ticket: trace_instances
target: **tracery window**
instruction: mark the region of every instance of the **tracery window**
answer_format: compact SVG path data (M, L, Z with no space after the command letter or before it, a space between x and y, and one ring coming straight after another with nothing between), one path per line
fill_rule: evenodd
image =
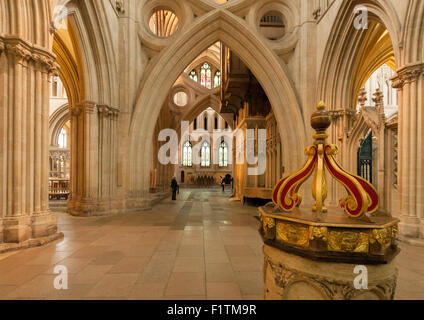
M184 144L183 149L183 166L190 167L192 166L192 144L188 141Z
M201 167L209 167L210 165L210 146L208 142L203 142L201 149Z
M215 73L214 82L214 86L215 88L221 85L221 75L220 71L218 71Z
M189 76L193 81L198 82L198 78L197 73L195 70L192 70L189 75Z
M212 73L210 65L208 63L204 63L201 68L200 75L200 84L205 87L209 89L212 89Z
M226 142L224 141L223 141L220 146L219 153L219 167L227 167L228 165L228 146Z

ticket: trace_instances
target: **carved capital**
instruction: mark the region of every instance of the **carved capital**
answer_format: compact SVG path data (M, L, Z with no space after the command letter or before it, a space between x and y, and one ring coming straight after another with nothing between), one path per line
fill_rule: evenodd
M113 120L116 120L120 112L118 108L114 108L106 105L97 105L97 108L100 116L101 115L103 117L109 117Z
M5 46L5 50L6 54L10 57L13 57L19 61L17 62L21 62L24 60L29 60L32 56L30 50L21 44L19 43L6 43Z
M0 37L0 48L0 52L4 50L7 55L11 57L19 59L19 62L22 63L31 60L40 65L41 67L49 72L56 69L57 65L55 62L55 56L50 52L40 47L36 47L21 39L13 37Z
M330 110L329 113L331 117L334 120L343 117L351 117L355 116L355 110L349 109L341 109L337 110Z
M123 0L116 0L115 3L116 11L120 14L124 14L125 12L125 10Z
M105 105L98 105L97 107L99 115L103 117L108 117L112 115L112 111L111 111L109 106Z
M97 108L97 104L93 102L89 101L85 101L83 104L83 111L87 114L93 114L95 113Z
M69 108L71 116L78 117L82 112L83 108L81 104L77 104L79 105L72 106Z
M398 89L402 89L405 84L413 82L418 80L419 77L423 74L424 74L424 63L419 63L421 64L415 64L406 66L398 70L396 75L390 79L392 82L392 87Z

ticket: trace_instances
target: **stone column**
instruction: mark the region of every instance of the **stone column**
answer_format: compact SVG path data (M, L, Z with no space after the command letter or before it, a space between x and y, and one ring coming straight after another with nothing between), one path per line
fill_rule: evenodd
M424 99L423 95L424 87L424 64L417 64L404 67L398 70L397 74L393 79L393 87L399 89L399 169L401 201L401 209L400 216L401 220L400 229L401 234L411 237L424 237L424 225L419 221L424 219L423 206L424 199L423 178L424 158L421 140L424 133L424 118L423 114L424 104Z
M74 215L85 216L95 215L98 209L98 180L99 172L98 167L99 163L98 152L99 145L98 132L99 134L97 108L95 102L85 101L71 109L71 117L73 130L71 146L72 150L72 182L72 197L68 205L69 213Z
M117 126L118 110L105 105L99 105L93 102L87 101L70 108L71 112L72 130L71 154L72 160L71 178L72 184L72 195L68 205L68 210L70 214L78 216L107 215L116 213L121 207L116 200L117 196L117 145L118 133Z
M386 195L388 195L389 190L386 184L386 170L385 165L386 145L385 124L386 120L384 111L383 98L383 93L377 87L373 100L376 106L378 113L379 118L378 121L378 135L377 139L378 147L378 162L377 167L378 171L377 176L377 188L380 200L380 208L383 210L387 210Z
M0 63L0 120L1 124L0 137L0 179L2 186L0 194L1 216L3 226L0 230L0 241L7 244L0 247L0 251L7 250L12 247L10 243L18 244L15 248L20 246L28 240L46 237L53 238L58 236L56 219L48 207L48 182L49 150L48 146L49 88L48 79L55 68L54 57L51 53L17 38L7 37L0 39L1 46ZM38 242L32 241L33 245Z

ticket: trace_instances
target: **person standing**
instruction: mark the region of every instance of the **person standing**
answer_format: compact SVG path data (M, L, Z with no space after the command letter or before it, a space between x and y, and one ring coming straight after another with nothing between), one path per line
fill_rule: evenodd
M176 199L177 192L179 188L179 186L175 177L173 177L171 182L172 196L172 200L175 201Z

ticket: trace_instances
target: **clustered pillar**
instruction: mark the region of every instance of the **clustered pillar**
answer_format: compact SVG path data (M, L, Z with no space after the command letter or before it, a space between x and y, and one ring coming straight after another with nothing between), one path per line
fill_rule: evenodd
M79 216L83 216L104 215L116 213L123 208L118 196L117 179L117 148L118 122L119 110L105 105L101 105L93 102L85 101L70 108L71 119L72 127L71 156L73 160L71 167L71 198L68 204L69 213Z
M393 86L399 90L399 170L401 197L401 219L400 230L403 235L413 237L424 237L424 191L423 187L424 179L424 158L422 142L421 140L424 135L424 64L417 64L408 66L398 70L397 76L393 80Z
M48 191L49 151L48 141L49 107L49 82L50 76L55 70L55 58L51 53L32 45L21 39L12 37L0 38L0 151L0 180L2 184L0 191L0 243L22 243L28 240L55 235L57 230L56 218L48 209Z

